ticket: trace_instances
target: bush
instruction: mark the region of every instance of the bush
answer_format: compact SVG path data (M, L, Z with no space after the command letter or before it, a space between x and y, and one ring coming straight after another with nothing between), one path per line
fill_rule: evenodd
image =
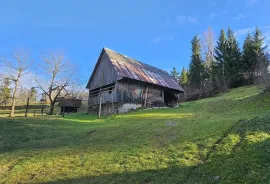
M269 74L265 76L263 80L263 82L264 90L270 92L270 74Z
M249 80L245 78L243 74L239 74L232 80L231 81L229 85L229 88L235 88L243 86L245 86L249 85Z
M258 76L255 80L255 84L256 84L262 87L264 91L266 91L270 92L270 74L267 74L263 75L259 77Z

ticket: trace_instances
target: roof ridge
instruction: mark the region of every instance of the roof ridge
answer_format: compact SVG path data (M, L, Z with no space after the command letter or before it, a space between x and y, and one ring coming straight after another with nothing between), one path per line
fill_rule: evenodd
M135 61L140 63L149 67L151 67L155 69L165 73L168 74L168 72L166 71L151 65L138 60L128 56L119 52L118 52L106 47L104 47L105 53L107 49L108 50L120 55L123 57L128 58L126 59L131 59Z

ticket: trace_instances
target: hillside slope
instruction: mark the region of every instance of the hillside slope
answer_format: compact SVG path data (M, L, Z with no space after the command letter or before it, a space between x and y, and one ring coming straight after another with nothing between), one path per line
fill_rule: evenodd
M242 87L225 94L212 98L191 102L184 103L178 108L159 109L135 112L127 114L111 116L98 120L94 117L80 114L69 116L65 118L36 118L0 119L0 183L270 183L270 93L262 93L255 87Z

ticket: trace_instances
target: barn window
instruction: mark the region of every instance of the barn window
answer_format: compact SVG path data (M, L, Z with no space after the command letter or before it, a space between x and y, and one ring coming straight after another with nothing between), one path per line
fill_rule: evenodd
M110 88L109 89L109 94L111 94L113 89L112 87Z
M164 92L160 91L159 96L162 97L163 93Z
M96 93L92 95L92 97L96 97L100 95L97 93Z

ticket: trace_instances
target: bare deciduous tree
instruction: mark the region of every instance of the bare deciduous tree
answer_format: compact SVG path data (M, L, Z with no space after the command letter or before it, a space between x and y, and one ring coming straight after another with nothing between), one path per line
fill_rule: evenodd
M213 77L212 73L213 75L212 69L213 71L214 57L214 44L215 40L214 39L214 35L213 31L211 27L209 27L206 32L204 32L202 41L201 46L202 44L202 50L204 58L204 60L206 68L206 72L208 75L205 80L203 86L204 86L204 90L207 94L208 96L210 92L211 94L213 89L213 84L214 80Z
M30 67L33 62L31 61L28 53L24 52L18 52L14 54L12 59L5 59L1 60L1 66L3 70L3 74L0 75L1 78L3 78L7 79L11 81L13 87L12 94L12 98L10 115L8 116L13 117L14 117L15 108L16 104L17 92L19 85L19 83L24 76L27 75L29 67Z
M89 96L89 92L85 87L85 83L84 81L80 81L80 79L76 79L76 83L74 83L66 88L66 90L65 97L70 98L75 98L83 100L87 101L85 100L87 100Z
M60 96L60 94L64 96L63 92L64 93L67 87L71 85L75 76L76 72L75 66L63 55L61 54L50 54L44 57L44 65L42 66L44 73L43 77L42 75L43 80L40 78L36 78L36 82L38 86L42 91L48 98L50 103L50 106L49 115L53 115L54 107Z
M211 27L210 26L206 32L204 32L204 33L202 41L202 48L203 54L205 58L206 65L208 69L212 69L211 68L213 64L214 58L214 35L213 31Z

